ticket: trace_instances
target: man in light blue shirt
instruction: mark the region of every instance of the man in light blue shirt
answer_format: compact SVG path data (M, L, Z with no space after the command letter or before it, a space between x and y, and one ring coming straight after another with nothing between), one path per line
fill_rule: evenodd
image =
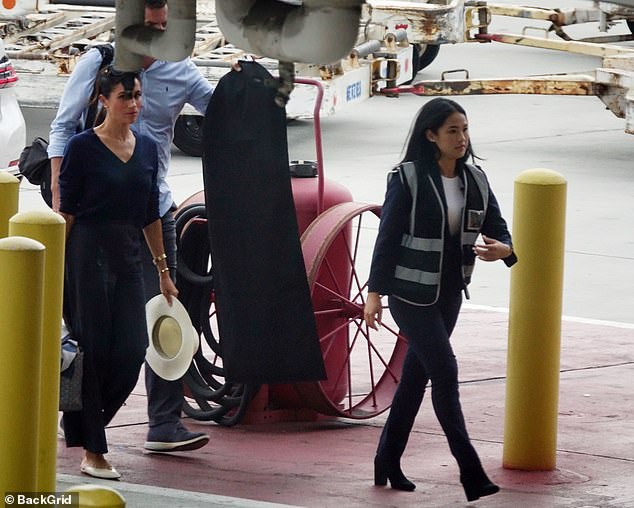
M189 58L178 62L167 62L144 57L143 68L140 74L143 103L139 116L132 129L136 132L148 135L157 142L159 151L158 183L159 187L159 208L163 225L163 234L168 266L173 277L176 272L176 233L173 212L176 207L166 180L170 159L171 146L174 134L174 124L184 105L188 103L204 114L213 91L212 87ZM145 367L145 377L148 400L149 432L144 446L148 451L167 452L193 450L204 446L209 440L209 436L203 433L188 431L180 422L183 399L182 380L166 381L156 375L146 362ZM51 185L53 209L59 212L59 196L58 177L66 143L77 131L77 126L82 125L95 80L102 62L102 53L96 49L90 49L78 62L65 87L56 116L51 125L48 153L51 160ZM167 19L167 0L146 0L145 15L145 24L158 30L165 30ZM147 300L160 293L156 272L151 255L148 250L144 255L144 280Z

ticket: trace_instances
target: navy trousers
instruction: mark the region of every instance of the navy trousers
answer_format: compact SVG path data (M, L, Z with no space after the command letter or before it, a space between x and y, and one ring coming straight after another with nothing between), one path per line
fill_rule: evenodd
M67 447L80 446L93 453L108 453L105 428L121 407L136 384L148 343L145 320L143 282L139 260L138 227L107 224L103 226L74 224L66 248L66 279L65 296L70 313L66 318L72 333L84 351L84 371L82 383L82 411L64 413L64 427Z
M431 394L434 411L448 441L451 452L457 461L461 471L481 470L481 463L469 439L459 399L458 378L458 365L449 340L457 320L462 301L461 290L455 286L443 292L435 305L425 307L411 305L393 297L389 298L390 311L400 329L408 339L408 349L404 362L402 376L394 396L389 416L381 435L376 454L389 463L398 464L406 447L411 430L423 399L427 384L431 379Z
M145 367L145 382L148 399L148 407L149 427L155 427L167 423L177 423L180 419L184 396L182 380L170 381L165 380L156 374L146 362ZM161 219L163 231L163 242L171 277L175 280L176 272L176 229L174 215L169 210ZM160 293L160 286L156 268L152 262L152 257L146 242L142 241L142 254L143 274L146 302Z

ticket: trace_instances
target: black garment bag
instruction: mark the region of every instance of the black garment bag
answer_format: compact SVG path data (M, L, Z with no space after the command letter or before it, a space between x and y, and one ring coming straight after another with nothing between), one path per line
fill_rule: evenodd
M303 260L290 181L285 110L274 103L277 81L260 65L254 62L241 62L242 71L232 70L220 80L207 109L203 129L203 172L219 331L226 379L232 382L255 383L281 383L322 380L326 377Z

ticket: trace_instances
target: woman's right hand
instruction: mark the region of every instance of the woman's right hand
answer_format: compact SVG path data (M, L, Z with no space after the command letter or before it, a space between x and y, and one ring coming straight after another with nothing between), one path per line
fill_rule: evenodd
M367 325L374 330L378 330L378 326L381 326L382 314L382 302L379 293L375 292L370 292L369 291L364 309L364 319Z
M170 306L172 305L172 301L178 297L179 292L169 275L169 271L159 274L160 280L160 290Z

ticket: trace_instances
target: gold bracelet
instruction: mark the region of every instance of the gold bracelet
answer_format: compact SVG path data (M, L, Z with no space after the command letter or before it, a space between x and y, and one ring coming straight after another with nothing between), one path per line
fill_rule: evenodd
M167 267L159 270L159 274L163 274L164 273L169 272L169 267Z
M167 255L164 253L163 253L158 256L154 258L153 259L153 263L156 267L160 261L167 259Z

